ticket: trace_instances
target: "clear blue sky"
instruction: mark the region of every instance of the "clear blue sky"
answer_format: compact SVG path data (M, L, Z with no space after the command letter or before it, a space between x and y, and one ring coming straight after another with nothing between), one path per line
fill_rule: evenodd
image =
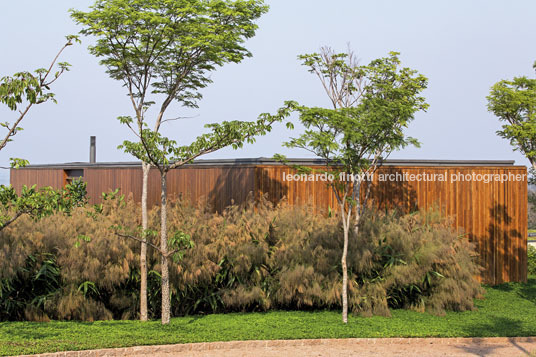
M268 0L271 9L260 21L257 36L246 43L254 56L236 65L227 65L213 74L214 83L205 90L199 109L193 112L174 107L169 116L195 115L194 118L166 124L165 134L185 143L202 130L203 124L221 120L253 120L262 112L274 112L285 100L293 99L307 105L328 105L319 82L296 61L297 54L312 52L325 44L343 52L349 42L364 64L393 50L400 52L403 65L417 69L429 78L429 88L424 92L430 105L428 112L418 114L408 133L423 142L420 149L409 149L396 153L391 157L421 159L505 159L527 164L526 160L494 133L501 125L486 109L486 96L491 85L497 81L519 75L535 76L532 65L536 58L535 0L505 1L442 1ZM23 157L35 164L81 161L88 160L89 135L97 135L98 161L133 161L132 157L115 149L125 138L131 138L127 128L120 125L115 118L132 112L124 90L119 83L108 78L98 60L87 53L87 46L91 41L84 38L83 44L69 48L61 58L74 66L54 87L58 101L57 105L50 103L34 108L23 123L24 130L0 154L0 165L6 165L10 157ZM63 36L78 31L68 15L68 8L87 9L92 0L4 0L0 6L0 76L47 65L63 43ZM271 134L238 151L224 150L209 156L215 158L271 156L275 153L284 153L293 157L308 157L306 152L283 149L280 144L291 134L281 127ZM11 121L14 114L0 107L1 121Z

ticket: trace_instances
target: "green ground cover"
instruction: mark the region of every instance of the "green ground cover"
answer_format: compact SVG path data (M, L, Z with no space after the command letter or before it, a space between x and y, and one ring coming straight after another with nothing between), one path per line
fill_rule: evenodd
M536 336L536 276L531 276L527 284L512 283L486 288L486 299L477 301L478 311L457 313L451 312L442 317L405 310L393 310L391 318L379 317L366 318L350 316L348 326L340 323L340 314L336 311L303 312L299 311L281 311L262 313L238 313L174 318L169 326L161 326L158 320L145 323L135 321L61 322L38 323L34 322L0 322L0 355L25 354L142 345L218 341L271 339L338 338L363 337L453 337Z

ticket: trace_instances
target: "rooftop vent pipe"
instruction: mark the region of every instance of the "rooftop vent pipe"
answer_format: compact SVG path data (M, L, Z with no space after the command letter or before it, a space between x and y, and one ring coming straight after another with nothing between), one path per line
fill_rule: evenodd
M89 162L92 163L96 163L96 136L90 136L90 151Z

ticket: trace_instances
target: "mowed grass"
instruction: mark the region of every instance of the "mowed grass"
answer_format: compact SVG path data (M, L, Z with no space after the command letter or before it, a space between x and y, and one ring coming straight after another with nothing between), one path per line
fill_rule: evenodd
M299 311L281 311L262 313L239 313L173 318L169 326L162 326L158 320L144 323L136 321L62 322L37 323L29 322L0 322L0 355L28 354L50 352L145 345L238 340L371 337L447 337L536 336L536 277L531 277L527 284L512 283L494 287L487 287L486 299L476 301L477 311L457 313L453 312L440 316L403 310L393 310L391 318L379 317L366 318L351 316L347 325L341 323L340 313L336 311L303 312Z

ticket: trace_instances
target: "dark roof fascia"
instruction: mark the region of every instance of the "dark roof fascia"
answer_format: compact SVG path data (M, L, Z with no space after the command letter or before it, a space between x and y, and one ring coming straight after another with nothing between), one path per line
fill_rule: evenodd
M424 160L402 159L388 159L383 162L381 166L443 166L447 167L476 166L499 167L509 166L510 167L514 166L515 161L511 160ZM31 165L26 166L27 169L63 169L67 170L74 169L97 168L130 168L138 166L141 167L141 162L99 162L95 163L81 162L71 162L73 163L53 164ZM219 166L238 166L281 165L280 162L270 158L239 158L237 159L208 159L196 160L193 164L184 165L188 167ZM288 160L288 164L293 165L315 166L324 165L325 161L321 159L309 158L292 158Z

